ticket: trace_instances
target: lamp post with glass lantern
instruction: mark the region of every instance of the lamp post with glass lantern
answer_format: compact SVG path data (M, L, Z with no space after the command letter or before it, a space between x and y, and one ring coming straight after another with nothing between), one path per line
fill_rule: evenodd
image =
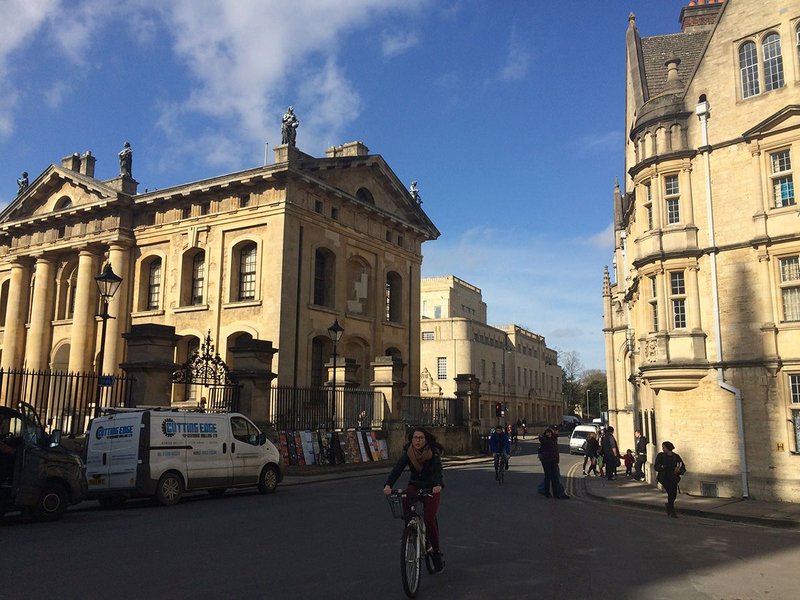
M94 277L98 287L102 302L102 312L96 316L102 319L101 337L97 365L97 381L94 416L97 417L100 413L100 405L102 393L102 387L107 387L109 384L104 380L103 373L103 366L105 351L107 324L108 318L115 318L108 314L108 307L110 299L114 296L123 279L114 273L110 264L106 266L101 275Z
M341 340L344 330L338 322L337 318L334 323L328 328L328 333L333 345L332 359L333 363L333 377L332 382L333 394L333 398L331 410L331 431L335 429L336 390L337 354L337 343Z

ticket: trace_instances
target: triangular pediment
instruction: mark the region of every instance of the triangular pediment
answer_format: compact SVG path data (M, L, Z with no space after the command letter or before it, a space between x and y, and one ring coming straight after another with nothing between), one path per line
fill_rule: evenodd
M425 231L431 240L441 235L423 210L420 196L414 197L391 169L380 155L358 156L317 159L296 164L294 168L362 204L367 208L373 207L378 211L407 225Z
M0 223L7 223L11 221L23 221L62 211L67 212L84 209L90 205L118 198L118 192L112 188L93 178L59 166L51 165L8 205L0 214Z
M747 141L766 137L789 130L800 128L800 104L793 104L785 107L742 134L743 139Z

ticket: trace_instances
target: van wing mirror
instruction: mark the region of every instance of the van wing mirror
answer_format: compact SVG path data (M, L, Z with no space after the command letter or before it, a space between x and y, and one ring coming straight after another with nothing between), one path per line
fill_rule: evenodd
M60 429L56 429L51 432L50 439L50 446L53 447L59 446L61 442L62 431Z
M259 434L258 439L258 445L263 445L266 443L267 437L266 439L266 434L262 432L262 433Z

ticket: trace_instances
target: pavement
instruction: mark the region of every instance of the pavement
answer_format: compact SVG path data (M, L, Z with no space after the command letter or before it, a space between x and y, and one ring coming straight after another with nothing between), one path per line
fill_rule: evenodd
M789 529L800 528L800 504L796 503L763 501L746 498L713 498L679 493L675 505L678 516L690 515L732 522L737 522ZM665 513L666 494L650 483L637 481L621 476L611 482L604 477L582 476L579 462L565 474L567 491L593 500L629 506ZM378 462L351 465L303 467L287 468L282 485L288 486L381 474L387 474L395 462L387 460ZM452 456L442 458L445 467L468 463L491 462L492 458L485 455Z

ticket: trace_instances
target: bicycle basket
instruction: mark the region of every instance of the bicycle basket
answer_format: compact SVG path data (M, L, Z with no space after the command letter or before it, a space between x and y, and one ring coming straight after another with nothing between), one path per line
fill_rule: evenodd
M404 510L402 500L402 495L398 493L393 493L387 497L392 513L393 517L400 519L404 518Z

